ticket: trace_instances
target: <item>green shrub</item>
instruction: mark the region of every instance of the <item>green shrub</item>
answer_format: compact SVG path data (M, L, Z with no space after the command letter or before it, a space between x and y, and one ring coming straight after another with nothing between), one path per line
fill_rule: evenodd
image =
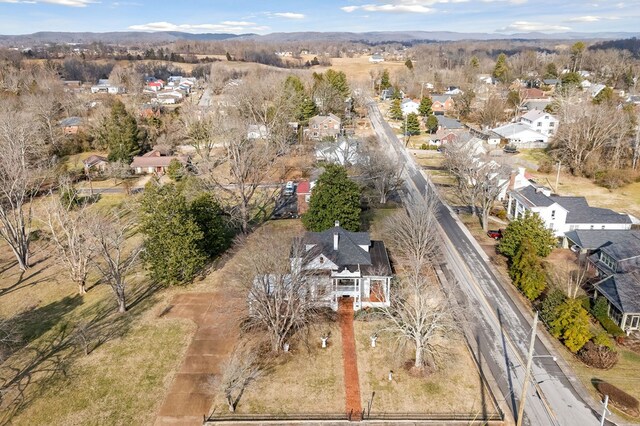
M611 319L607 315L595 317L600 323L605 330L611 335L616 338L626 336L626 333Z
M613 385L603 381L599 381L596 385L597 390L603 395L608 395L611 402L624 411L636 416L640 406L639 400Z
M556 319L557 313L557 307L561 305L566 299L565 295L560 289L556 289L548 293L542 304L540 314L541 318L545 323L549 324Z
M428 149L428 145L426 143L422 143L424 144L421 144L420 149L422 150L426 150Z
M590 310L592 314L595 318L603 317L607 317L608 308L608 304L607 300L603 297L600 297L595 300Z
M602 346L612 350L614 349L614 345L613 343L606 332L600 332L594 336L592 340L595 345Z

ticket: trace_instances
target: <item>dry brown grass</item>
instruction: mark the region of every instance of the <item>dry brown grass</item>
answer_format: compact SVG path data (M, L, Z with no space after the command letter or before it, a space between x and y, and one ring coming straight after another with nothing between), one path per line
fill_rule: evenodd
M383 334L379 337L376 349L370 346L369 336L381 328L382 324L376 321L368 322L356 321L355 326L361 394L363 399L363 407L366 407L373 393L372 413L467 413L480 415L482 411L481 382L479 374L464 341L459 337L450 339L445 342L447 349L437 360L438 371L425 377L412 376L405 367L406 362L411 360L413 356L411 348L399 349L393 337ZM485 393L486 409L488 413L496 412L489 397ZM393 381L389 382L388 376L389 370L393 370Z
M385 69L389 71L390 77L393 78L396 73L407 68L402 61L386 61L382 63L376 64L369 62L369 56L361 56L352 58L331 58L331 67L314 66L311 71L319 72L323 72L328 69L331 68L337 71L343 71L349 79L370 81L371 77L370 72L378 73L382 73ZM313 55L307 55L303 57L304 61L313 59Z

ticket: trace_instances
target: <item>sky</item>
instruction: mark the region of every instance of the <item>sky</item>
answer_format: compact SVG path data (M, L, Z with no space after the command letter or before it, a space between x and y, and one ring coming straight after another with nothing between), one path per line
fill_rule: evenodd
M351 32L412 30L499 33L512 33L536 31L549 33L566 32L640 31L640 0L321 0L250 1L246 0L121 0L0 0L0 34L27 34L40 31L104 32L111 31L181 31L195 33L259 33L310 31L347 31Z

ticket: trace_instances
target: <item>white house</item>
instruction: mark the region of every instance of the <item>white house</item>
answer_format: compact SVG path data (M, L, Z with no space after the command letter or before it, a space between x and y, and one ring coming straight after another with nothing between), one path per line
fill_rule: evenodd
M325 161L331 163L343 165L355 165L359 160L358 149L359 143L357 139L341 137L336 141L327 141L321 142L317 145L315 154L318 161Z
M382 55L378 54L375 54L369 57L369 62L374 63L379 63L384 62L384 59Z
M531 129L529 126L523 123L511 123L509 124L492 129L493 132L499 135L502 139L506 139L510 145L520 148L544 148L547 146L549 137L541 133Z
M258 125L254 124L248 126L247 135L247 139L251 140L260 139L267 139L269 136L269 131L265 125Z
M540 110L532 110L521 116L519 122L529 126L530 129L543 134L543 135L550 136L554 134L558 127L559 120L550 114Z
M418 110L420 105L419 103L409 98L406 98L402 100L401 105L402 112L404 116L405 116L411 113L418 114Z
M514 183L514 189L509 191L507 212L510 219L517 219L523 216L528 212L537 213L543 220L547 228L553 230L556 237L563 238L563 242L566 246L565 232L582 229L591 230L623 230L631 228L631 218L627 215L618 213L609 209L590 207L584 197L552 195L550 189L533 184L525 179L516 177L517 181L525 186L519 187ZM519 173L524 173L522 169Z
M323 299L319 301L328 305L336 311L338 307L338 300L344 298L351 298L355 310L370 307L382 307L390 305L390 298L392 271L389 258L383 241L371 241L369 234L365 232L350 232L340 227L336 220L334 227L321 232L307 232L302 238L306 259L298 258L291 258L292 270L304 262L304 268L311 271L314 279L311 284L326 290L311 293L321 294Z

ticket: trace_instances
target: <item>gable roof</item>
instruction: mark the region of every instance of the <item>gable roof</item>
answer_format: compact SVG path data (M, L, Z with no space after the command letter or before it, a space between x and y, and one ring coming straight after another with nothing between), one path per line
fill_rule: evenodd
M526 113L521 118L529 120L533 122L545 116L548 116L551 121L558 121L552 114L545 112L541 110L531 110Z
M315 123L320 124L327 120L331 120L335 121L340 124L341 120L338 116L337 116L332 113L327 114L329 115L317 115L309 119L309 123Z
M640 313L640 270L636 270L631 272L620 274L614 274L595 284L596 289L602 294L617 308L624 313Z
M438 102L444 104L447 100L452 99L452 96L450 95L432 95L431 97L433 102Z
M107 158L103 156L96 155L92 155L83 160L83 163L88 167L92 167L97 164L103 162L107 162Z
M622 243L629 244L627 241L632 240L632 244L634 244L633 240L637 240L638 248L638 252L640 255L640 231L634 230L574 230L568 231L565 235L574 243L584 249L590 250L594 250L607 245Z
M548 207L554 204L556 202L542 192L542 188L538 188L533 185L529 185L516 190L513 192L521 197L518 198L523 198L529 205L529 207Z
M547 136L543 135L543 134L531 129L530 127L522 123L511 123L492 129L492 131L496 133L505 138L509 138L522 133L532 133L540 136L540 140L546 140Z
M437 121L438 121L438 125L444 128L452 130L459 129L463 129L464 127L460 121L440 115L436 115Z
M597 224L601 223L606 224L612 224L617 223L626 224L630 224L631 220L628 215L618 213L610 209L593 207L589 206L585 197L575 197L552 195L550 198L568 211L566 223L572 223L576 224L591 223Z
M79 126L82 124L82 119L79 117L73 116L75 117L70 117L59 121L59 125L62 127L66 127Z
M304 245L314 245L314 249L329 259L339 267L354 265L372 265L370 253L359 246L371 246L371 241L367 232L353 232L345 230L339 226L336 226L321 232L306 232L303 238ZM334 250L334 234L338 234L338 250Z

